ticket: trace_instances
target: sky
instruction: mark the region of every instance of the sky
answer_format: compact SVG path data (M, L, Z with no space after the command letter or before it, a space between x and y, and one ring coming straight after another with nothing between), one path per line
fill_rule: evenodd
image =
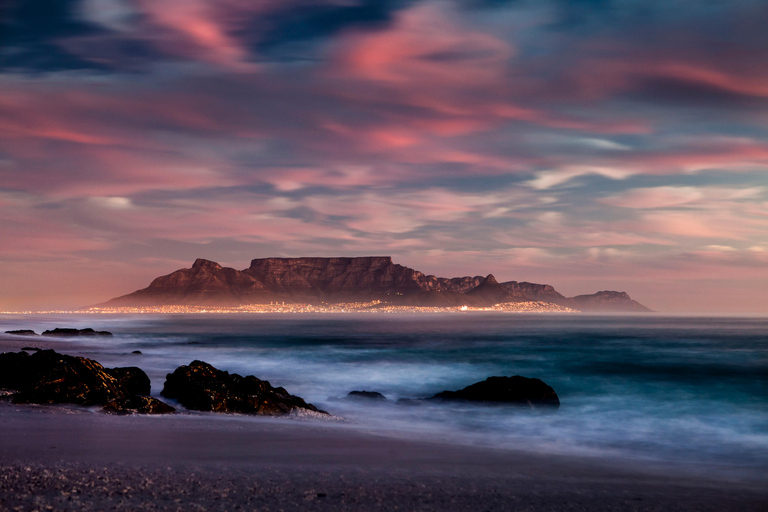
M206 258L240 270L259 257L391 255L397 263L443 277L494 274L498 279L549 283L566 296L620 289L657 312L768 313L768 7L764 0L426 0L3 0L0 9L0 310L83 307L147 286L152 279Z

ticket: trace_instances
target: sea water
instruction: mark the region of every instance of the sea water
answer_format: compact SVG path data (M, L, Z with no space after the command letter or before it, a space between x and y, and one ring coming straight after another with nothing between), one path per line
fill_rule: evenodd
M88 327L113 331L114 338L77 338L72 353L94 358L106 366L139 366L151 376L153 394L158 396L167 373L198 358L221 369L264 379L345 420L345 425L383 435L481 445L652 464L682 471L728 475L735 478L764 479L768 472L768 318L710 317L539 315L472 312L465 314L373 314L85 315L33 315L0 317L1 330L28 328L40 331L55 327ZM400 398L425 398L444 390L456 390L489 377L515 375L539 378L554 388L562 404L556 412L502 406L436 403L408 406L395 403ZM379 391L389 399L386 403L343 400L352 390ZM44 339L30 338L29 345L44 345Z

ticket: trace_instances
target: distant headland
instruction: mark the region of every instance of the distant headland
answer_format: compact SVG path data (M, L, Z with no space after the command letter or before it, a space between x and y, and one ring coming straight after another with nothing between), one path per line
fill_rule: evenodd
M145 308L171 306L238 308L246 305L289 304L305 304L311 307L346 304L357 305L357 309L417 308L485 309L601 312L651 312L648 308L630 298L625 292L603 291L588 295L565 297L549 285L512 281L499 283L493 275L484 276L446 278L427 275L414 269L393 263L390 256L315 258L314 257L253 259L248 268L241 271L204 259L197 259L192 266L154 279L148 287L95 306L99 308Z

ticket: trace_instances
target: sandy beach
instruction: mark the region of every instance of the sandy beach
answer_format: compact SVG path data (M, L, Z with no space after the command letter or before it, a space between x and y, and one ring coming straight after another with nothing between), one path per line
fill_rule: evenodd
M548 511L572 510L599 511L620 510L751 511L768 510L768 492L762 482L749 482L727 477L694 476L644 464L531 453L522 450L501 449L389 437L348 423L189 413L161 417L141 416L115 416L88 409L63 406L23 406L0 402L0 510L503 510ZM27 345L77 353L76 346L66 341L2 339L0 351L13 351Z

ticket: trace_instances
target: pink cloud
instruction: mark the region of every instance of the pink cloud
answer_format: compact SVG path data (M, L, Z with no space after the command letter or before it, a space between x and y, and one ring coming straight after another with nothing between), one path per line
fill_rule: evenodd
M503 73L507 61L515 52L509 44L486 33L469 30L458 23L438 4L422 4L398 13L392 28L386 30L348 35L341 43L342 51L338 57L336 71L369 80L412 85L418 84L463 85L493 82Z
M673 57L658 54L644 48L623 48L621 59L609 58L587 58L578 62L569 73L570 78L579 86L569 94L577 93L584 99L598 99L613 95L618 91L630 90L636 87L640 81L651 79L676 81L700 86L733 94L763 98L768 97L768 75L753 65L746 73L742 70L733 70L733 62L740 62L740 57L707 60L698 54ZM617 51L610 43L602 43L606 50Z
M244 17L254 11L269 9L273 6L273 2L253 2L248 7L242 2L230 2L195 0L171 0L153 1L139 0L139 4L150 25L146 30L145 37L167 53L214 64L236 71L254 71L259 68L251 61L250 50L244 47L243 42L230 35L234 28L238 28L237 15Z
M677 79L683 81L705 85L721 90L749 96L762 97L768 97L768 76L748 76L732 74L706 66L693 64L688 62L672 61L665 62L648 62L639 64L635 63L627 72L631 74L637 74Z

